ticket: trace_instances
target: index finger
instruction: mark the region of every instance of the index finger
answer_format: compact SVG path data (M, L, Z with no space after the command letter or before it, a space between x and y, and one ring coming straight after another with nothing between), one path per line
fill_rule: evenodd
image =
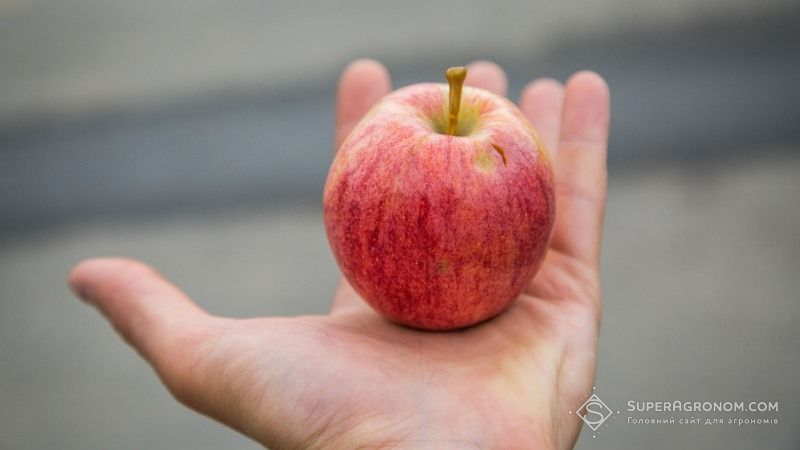
M381 63L370 59L359 59L349 64L341 76L338 87L336 112L335 145L334 152L336 152L341 144L350 132L371 107L391 90L391 83L388 71Z

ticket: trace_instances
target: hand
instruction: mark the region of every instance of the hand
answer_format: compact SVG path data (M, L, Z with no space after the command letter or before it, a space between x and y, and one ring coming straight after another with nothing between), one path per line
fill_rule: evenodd
M210 316L148 266L131 260L101 259L85 261L72 270L69 281L75 293L100 310L127 341L153 366L168 389L180 402L227 425L272 448L566 448L574 445L581 427L581 419L567 412L593 384L601 305L599 254L606 189L606 147L609 119L609 93L605 82L595 73L581 72L571 77L565 87L553 80L541 79L526 86L519 106L536 127L553 155L556 179L557 217L549 252L533 282L509 310L492 320L465 330L443 333L420 332L391 324L372 311L342 278L329 315L239 320ZM337 114L336 147L374 102L390 91L388 71L376 61L360 60L348 66L340 81ZM470 66L467 83L506 95L505 73L493 63L479 62Z

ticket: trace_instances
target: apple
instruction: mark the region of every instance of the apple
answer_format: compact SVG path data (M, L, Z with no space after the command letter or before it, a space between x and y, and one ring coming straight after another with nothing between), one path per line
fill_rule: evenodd
M334 255L342 271L358 294L379 313L398 324L429 330L447 330L465 327L490 319L505 310L528 285L545 256L555 216L554 188L550 157L532 125L511 101L481 89L463 86L467 69L457 66L446 71L448 84L422 83L402 88L385 96L365 116L343 142L331 166L324 190L323 208L325 228Z

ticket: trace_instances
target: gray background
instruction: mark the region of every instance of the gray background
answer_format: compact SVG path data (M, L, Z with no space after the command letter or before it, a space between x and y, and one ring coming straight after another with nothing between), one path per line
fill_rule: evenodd
M800 442L799 280L800 178L800 8L792 1L598 1L567 4L463 1L455 5L418 1L388 3L351 1L286 4L240 0L228 2L192 1L0 0L0 449L258 448L246 439L176 404L142 363L94 312L73 300L63 283L70 266L81 258L96 255L127 255L150 261L211 312L232 316L324 314L338 275L321 226L320 195L330 157L335 79L350 59L367 55L387 62L397 85L440 79L443 67L488 57L507 67L514 97L528 79L545 75L563 78L576 69L591 68L606 76L612 89L613 115L609 197L603 264L605 303L597 392L621 416L596 438L585 428L578 448L796 448ZM779 418L778 426L628 425L626 417L670 417L666 414L627 413L627 400L779 401L781 411L764 414L686 414L673 416Z

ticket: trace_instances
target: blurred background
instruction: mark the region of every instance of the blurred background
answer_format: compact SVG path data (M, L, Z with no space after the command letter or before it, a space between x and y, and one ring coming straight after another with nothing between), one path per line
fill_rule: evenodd
M256 444L176 404L150 371L97 314L70 296L64 281L71 266L83 257L124 254L151 262L214 314L233 316L325 314L338 274L321 225L321 193L331 154L335 84L339 73L353 58L369 56L387 63L396 86L441 79L444 67L491 58L508 69L512 99L526 82L538 76L564 78L577 69L593 69L607 77L612 93L610 183L603 265L605 303L596 392L622 417L594 440L586 428L577 448L765 448L796 449L800 444L800 330L800 235L800 3L793 0L601 0L577 2L494 1L310 2L143 0L0 0L0 449L255 449ZM778 425L655 426L625 424L627 401L779 401ZM712 416L761 417L765 414L736 413Z

